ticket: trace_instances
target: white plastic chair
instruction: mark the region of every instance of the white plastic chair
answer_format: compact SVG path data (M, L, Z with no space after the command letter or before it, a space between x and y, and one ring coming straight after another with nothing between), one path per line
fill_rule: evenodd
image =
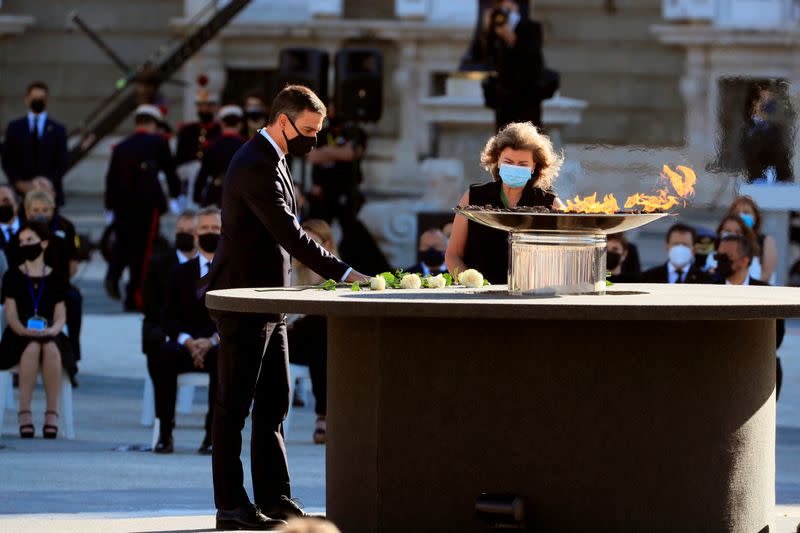
M178 375L177 383L178 385L178 395L176 405L176 413L187 414L191 413L194 391L196 387L208 387L210 382L209 374L198 372L191 372ZM155 417L154 410L154 393L152 383L148 376L145 380L145 396L149 387L150 391L150 398L151 406L149 411L142 411L142 422L144 423L146 412L150 413L152 417L152 427L151 448L155 448L159 434L159 419ZM143 403L146 408L147 399ZM178 408L182 406L182 410Z
M293 409L292 405L294 397L295 387L298 380L301 380L302 400L308 405L310 400L308 384L303 384L302 381L306 380L310 382L310 370L308 366L289 364L290 376L290 400L289 407L286 418L283 423L284 438L288 439Z
M191 414L195 388L196 386L207 387L209 383L207 373L192 372L178 375L178 390L176 404L176 413L181 414ZM154 424L155 416L154 387L149 376L146 376L144 380L144 387L140 422L142 426L149 427Z
M62 375L60 399L59 404L59 428L65 438L69 440L75 440L75 435L73 409L72 388L71 382L67 373L62 370ZM18 366L11 369L0 372L0 435L2 431L5 409L13 408L14 402L13 396L12 373L18 373Z

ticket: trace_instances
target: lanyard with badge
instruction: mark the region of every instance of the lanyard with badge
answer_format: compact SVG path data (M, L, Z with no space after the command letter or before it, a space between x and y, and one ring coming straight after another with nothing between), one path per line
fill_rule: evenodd
M44 270L37 292L34 291L34 284L26 269L25 275L29 291L33 305L34 313L32 317L27 320L27 329L38 330L45 330L48 324L47 319L38 315L39 305L42 297L45 284L45 274Z

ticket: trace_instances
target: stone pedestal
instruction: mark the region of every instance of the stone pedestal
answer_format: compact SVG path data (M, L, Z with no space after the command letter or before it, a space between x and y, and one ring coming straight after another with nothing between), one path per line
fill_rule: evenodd
M207 303L211 309L249 313L299 313L328 315L328 367L327 516L346 532L487 531L475 516L475 500L482 492L511 493L524 500L528 529L534 531L722 531L754 533L774 529L775 423L775 318L800 316L798 289L747 286L631 285L611 287L607 296L511 297L503 285L476 290L460 288L374 292L233 289L208 293Z

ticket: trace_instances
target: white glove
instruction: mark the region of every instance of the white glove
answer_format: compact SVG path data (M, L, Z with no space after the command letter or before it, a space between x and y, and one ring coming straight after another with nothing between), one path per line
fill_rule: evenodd
M114 215L113 211L109 211L107 210L105 211L104 212L104 217L107 225L112 225L114 221Z
M180 205L178 199L172 198L169 201L169 209L171 213L176 215L180 214L181 210Z

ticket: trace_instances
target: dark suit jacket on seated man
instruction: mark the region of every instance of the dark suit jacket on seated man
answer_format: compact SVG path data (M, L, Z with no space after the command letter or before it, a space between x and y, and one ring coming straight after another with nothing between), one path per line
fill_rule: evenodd
M64 201L62 179L67 167L68 159L66 130L63 125L49 117L46 111L48 92L47 85L41 82L33 82L27 89L26 102L30 110L26 115L9 122L5 134L5 142L3 148L2 167L9 181L20 195L24 195L34 187L34 181L39 178L47 178L53 185L58 206L63 205Z
M216 362L219 337L202 299L197 295L197 282L207 274L214 257L222 221L217 207L203 209L198 215L197 240L200 251L197 257L174 268L169 278L163 321L163 328L169 340L162 344L156 365L155 382L156 414L160 423L160 436L154 451L158 453L173 453L172 431L174 418L178 374L190 372L206 372L210 373L209 398L209 408L205 424L206 434L198 452L207 455L211 450L211 425L213 417L213 401L216 390Z
M279 526L281 521L268 519L264 514L280 518L302 515L302 511L291 500L289 476L281 425L289 406L288 362L286 326L281 316L212 312L221 340L218 358L218 390L214 409L212 466L218 527L267 529ZM325 278L347 281L366 281L366 277L351 269L312 240L299 226L295 193L285 155L303 156L314 146L325 115L325 106L308 88L288 85L274 100L268 126L241 148L233 158L224 180L222 235L207 283L208 290L248 287L285 287L291 284L291 256L295 258ZM240 459L242 430L252 402L253 406L251 463L255 503L264 513L251 504L243 485L243 473Z
M694 245L696 241L696 232L693 227L678 223L670 227L666 235L665 249L668 255L668 259L666 263L643 272L639 281L646 283L711 283L710 277L706 274L693 262L694 256Z

